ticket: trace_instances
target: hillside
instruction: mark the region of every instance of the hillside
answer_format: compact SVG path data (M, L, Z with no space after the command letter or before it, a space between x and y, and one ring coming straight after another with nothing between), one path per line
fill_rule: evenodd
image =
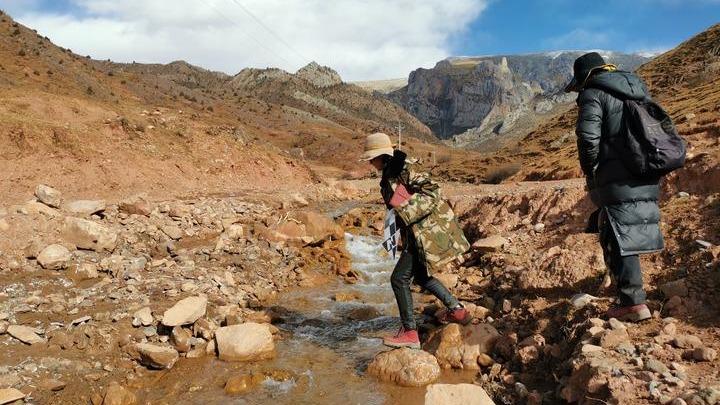
M313 63L293 74L275 69L246 69L234 76L213 72L179 61L165 65L132 63L126 64L95 60L56 46L50 41L2 14L0 24L0 131L1 170L0 189L6 198L15 199L39 183L54 184L72 194L90 190L108 196L133 192L171 193L237 191L252 188L273 189L279 186L295 187L315 181L325 165L334 176L348 170L368 170L356 160L365 133L379 130L391 133L399 121L405 128L406 140L423 148L424 143L412 139L434 139L426 127L393 103L342 81L333 70Z

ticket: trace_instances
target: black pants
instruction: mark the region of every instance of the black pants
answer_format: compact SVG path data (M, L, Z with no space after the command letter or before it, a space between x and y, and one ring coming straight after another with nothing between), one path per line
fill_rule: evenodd
M441 300L446 307L453 308L459 305L458 301L440 281L428 275L427 269L413 244L410 244L401 255L395 267L391 276L391 284L397 303L403 327L407 330L416 330L417 326L413 314L413 302L410 287L410 283L413 278L415 283L419 285L424 289L431 292L434 296Z
M638 255L621 256L620 252L619 245L607 216L606 210L601 209L599 220L600 241L602 246L605 264L610 270L613 278L617 286L617 290L620 302L620 306L630 306L646 303L646 294L643 288L643 283L639 257Z

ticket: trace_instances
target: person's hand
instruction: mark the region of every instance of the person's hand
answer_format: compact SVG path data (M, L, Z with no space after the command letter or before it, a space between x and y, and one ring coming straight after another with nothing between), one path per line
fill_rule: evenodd
M389 205L395 208L399 207L406 203L410 199L411 195L403 184L398 184L395 189L394 193L389 203Z

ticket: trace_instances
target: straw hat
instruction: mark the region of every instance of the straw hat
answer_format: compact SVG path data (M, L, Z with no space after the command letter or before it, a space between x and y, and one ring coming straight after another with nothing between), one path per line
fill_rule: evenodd
M375 133L367 136L364 149L364 152L360 161L369 161L384 154L386 155L393 156L394 151L392 143L388 135L381 133Z

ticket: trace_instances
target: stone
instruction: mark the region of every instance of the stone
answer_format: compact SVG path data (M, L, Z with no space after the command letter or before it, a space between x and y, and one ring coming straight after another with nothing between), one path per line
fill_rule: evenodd
M193 323L205 315L207 306L207 298L203 296L195 296L186 298L178 302L172 307L165 311L163 317L162 324L169 327L191 324Z
M492 352L500 335L493 326L485 323L477 324L471 324L463 326L453 323L431 331L423 348L437 358L437 362L442 368L479 369L479 358L481 354L488 354Z
M220 359L228 361L251 361L269 359L275 356L275 347L271 331L267 324L261 324L250 322L241 324L228 326L218 328L215 332L215 340Z
M37 258L38 263L45 269L52 270L59 270L65 268L70 260L73 258L69 250L63 246L58 244L54 244L48 246L40 252Z
M5 388L0 390L0 405L9 404L22 399L25 398L25 394L18 390L13 388Z
M454 288L457 284L459 280L458 275L454 274L446 273L438 273L433 275L433 277L441 282L446 288L450 289Z
M145 326L149 326L153 324L154 320L151 309L148 307L143 307L135 312L133 315L133 319L132 323L134 327Z
M189 352L191 348L191 341L192 335L190 331L179 326L175 326L172 330L171 335L171 340L177 351L184 353Z
M626 327L624 323L615 318L610 318L608 321L609 326L614 330L626 329Z
M650 358L645 361L645 369L659 374L662 374L669 371L668 367L666 366L660 361L654 358Z
M62 200L62 194L57 190L53 188L42 184L38 185L35 191L35 195L40 202L50 207L55 208L59 208L61 204Z
M68 212L77 215L85 216L89 216L103 212L106 208L106 203L102 200L77 200L65 204L64 209Z
M354 292L336 292L333 298L336 302L347 302L356 301L360 299L360 297L358 293Z
M148 216L151 214L152 210L150 203L138 197L136 197L125 201L119 204L118 209L121 212L130 215L135 215Z
M384 352L378 354L369 365L367 370L369 374L373 375L384 381L391 382L401 386L412 387L419 387L424 386L433 382L439 378L441 370L436 358L426 351L402 348Z
M137 400L136 395L127 389L128 388L123 387L116 382L111 382L108 387L105 395L102 402L102 405L137 405Z
M584 293L578 293L580 294L575 294L570 300L571 304L576 308L581 308L587 305L597 298L597 297Z
M599 343L601 347L606 348L614 348L621 344L629 341L629 336L626 329L611 329L606 331L600 335Z
M238 240L244 237L244 227L240 224L230 224L225 231L225 234L229 240Z
M27 326L19 325L10 325L7 329L8 334L24 343L32 345L40 343L45 343L46 339L42 338L36 333L35 329Z
M604 349L600 346L589 344L584 344L581 348L581 352L585 354L590 353L600 352Z
M180 227L173 225L166 225L161 228L164 233L169 237L174 240L178 240L182 238L184 234L182 229Z
M678 398L680 397L673 399L670 403L669 401L669 405L687 405L687 402L682 398Z
M72 272L72 276L76 279L80 281L94 279L99 276L98 269L98 265L94 263L82 263L75 268Z
M715 360L717 356L717 352L715 349L704 347L698 347L693 350L692 355L693 359L697 361L704 361L711 362Z
M228 379L224 387L225 393L229 395L236 395L243 394L249 392L257 386L265 377L261 375L257 376L249 374L242 375L234 376Z
M147 367L155 369L171 369L177 361L179 357L178 351L173 348L144 343L136 344L136 348L140 356L140 362Z
M475 241L471 246L476 250L485 253L499 252L502 251L503 247L509 243L507 239L499 235L492 235L492 236Z
M106 227L89 220L72 217L66 217L62 232L63 238L68 242L73 244L79 248L91 250L99 252L105 251L112 252L115 248L117 241L117 233Z
M678 348L687 349L693 349L704 346L701 340L697 336L691 335L677 335L673 341L673 345Z
M50 378L52 379L48 379L42 380L39 384L39 386L44 389L50 391L54 391L54 392L63 390L66 386L66 383L62 381L54 379Z
M675 296L684 297L688 295L688 289L687 284L685 279L680 279L663 284L660 288L664 295L668 298Z
M10 230L10 225L5 218L0 218L0 232L6 232Z
M533 230L538 233L542 232L545 228L545 224L543 223L537 223L533 226Z
M425 398L425 405L447 405L451 404L474 405L493 405L495 404L483 388L474 384L432 384L427 387Z

